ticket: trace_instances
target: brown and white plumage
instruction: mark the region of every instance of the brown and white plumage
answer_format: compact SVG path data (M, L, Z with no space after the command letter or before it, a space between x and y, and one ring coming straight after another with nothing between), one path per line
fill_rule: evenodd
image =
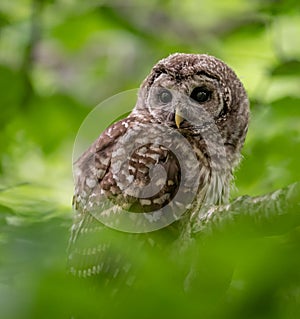
M230 186L233 170L238 164L248 125L249 110L248 99L242 84L233 71L223 62L211 56L196 54L173 54L157 63L140 87L136 106L128 117L107 128L86 152L74 163L75 181L74 207L76 212L70 243L70 269L72 273L85 277L104 273L114 278L119 276L121 269L127 274L126 262L121 262L122 258L119 252L113 252L109 239L112 233L129 239L135 236L111 230L107 225L120 230L139 232L152 231L167 226L172 230L172 222L188 218L205 205L218 204L228 200Z

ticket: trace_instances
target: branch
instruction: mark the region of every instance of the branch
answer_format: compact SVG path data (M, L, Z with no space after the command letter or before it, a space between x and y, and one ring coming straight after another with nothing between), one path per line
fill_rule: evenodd
M22 62L20 69L20 74L23 80L23 90L21 100L21 105L24 109L27 107L30 100L34 93L34 91L31 80L31 72L33 67L35 50L37 46L41 36L41 14L43 5L43 1L37 0L32 0L31 7L30 30L29 39L24 51Z
M257 197L242 196L227 205L210 207L205 213L200 214L191 221L190 228L190 236L193 237L200 235L208 235L234 227L234 225L240 225L239 221L244 221L247 228L256 231L261 231L267 235L270 229L272 233L276 233L284 231L300 226L300 181L287 187L265 195Z

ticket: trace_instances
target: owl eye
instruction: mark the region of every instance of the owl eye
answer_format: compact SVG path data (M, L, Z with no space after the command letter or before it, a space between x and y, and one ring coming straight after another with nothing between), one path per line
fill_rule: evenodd
M161 91L160 91L158 95L159 100L164 104L170 103L172 100L172 95L170 91L166 89L165 89Z
M209 100L211 96L211 91L208 90L208 89L201 87L196 87L192 92L190 96L192 99L200 103L201 103L205 102Z

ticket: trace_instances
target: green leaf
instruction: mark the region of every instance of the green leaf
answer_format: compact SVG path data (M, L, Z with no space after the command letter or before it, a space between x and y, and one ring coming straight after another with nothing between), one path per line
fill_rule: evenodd
M286 61L279 64L272 69L270 71L270 75L273 76L300 76L300 60L288 60L290 61Z

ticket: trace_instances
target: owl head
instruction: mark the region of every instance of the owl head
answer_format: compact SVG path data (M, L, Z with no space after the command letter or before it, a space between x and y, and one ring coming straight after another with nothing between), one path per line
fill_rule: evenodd
M137 103L133 112L141 114L146 113L154 123L160 123L174 128L185 136L192 136L194 140L203 138L204 133L210 131L211 135L215 135L216 129L221 138L227 154L228 159L232 162L238 162L240 150L244 142L247 131L249 118L249 102L244 88L234 71L223 62L215 57L204 54L191 54L175 53L157 63L143 82L139 91Z

